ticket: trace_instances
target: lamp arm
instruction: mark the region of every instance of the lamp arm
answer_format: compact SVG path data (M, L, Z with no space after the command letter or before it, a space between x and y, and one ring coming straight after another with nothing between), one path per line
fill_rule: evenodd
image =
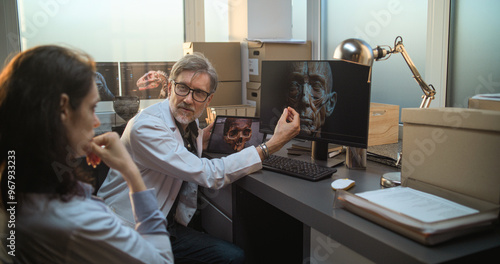
M401 37L397 37L395 44L394 49L392 49L391 53L401 53L401 54L409 67L413 74L413 77L421 88L424 94L422 97L423 99L421 103L420 108L428 108L431 102L435 97L436 92L433 86L428 84L421 78L420 74L417 69L407 52L403 44Z

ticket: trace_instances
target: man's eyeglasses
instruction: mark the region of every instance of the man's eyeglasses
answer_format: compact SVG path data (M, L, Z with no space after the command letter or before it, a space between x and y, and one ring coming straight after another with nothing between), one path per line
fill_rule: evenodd
M193 99L198 102L205 102L207 99L212 93L209 93L199 89L193 89L186 85L182 83L178 83L173 80L171 80L174 85L174 90L177 95L182 96L188 96L191 91L193 92Z

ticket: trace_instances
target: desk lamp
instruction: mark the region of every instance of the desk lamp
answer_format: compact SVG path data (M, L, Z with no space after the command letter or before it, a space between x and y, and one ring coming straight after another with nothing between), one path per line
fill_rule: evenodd
M428 108L431 102L435 97L436 91L432 85L427 85L423 80L407 52L403 44L403 40L401 36L395 38L394 49L389 46L377 46L373 50L365 41L358 39L348 39L340 43L336 48L332 58L359 63L363 65L370 66L369 82L371 82L371 68L373 64L373 61L387 60L393 53L401 53L405 61L413 74L413 77L421 88L424 94L419 108ZM362 150L351 148L351 151L348 147L347 152L346 164L350 167L366 167L366 149ZM381 178L381 185L388 187L396 186L401 184L401 172L395 172L393 173L386 173ZM348 163L349 156L354 156L355 163L349 164ZM400 154L397 163L399 163L401 159L401 152Z

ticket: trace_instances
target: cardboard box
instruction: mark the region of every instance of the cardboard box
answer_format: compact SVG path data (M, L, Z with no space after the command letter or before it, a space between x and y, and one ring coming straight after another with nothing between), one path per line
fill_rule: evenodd
M256 117L260 117L260 103L261 87L261 83L257 82L247 82L246 88L247 90L247 104L254 106L255 106L255 115Z
M500 111L459 108L433 108L423 109L402 109L403 132L402 165L402 180L403 184L409 179L427 183L433 186L496 204L500 204L500 163L498 157L498 153L500 149Z
M212 123L218 115L232 116L251 117L255 117L255 107L250 105L226 105L224 106L210 106L206 108L208 118L207 119L207 123Z
M312 60L312 55L311 42L307 40L307 43L303 44L295 44L273 43L252 42L248 42L249 60L249 80L252 82L261 82L261 70L262 66L261 64L263 60Z
M219 82L215 93L209 105L210 106L217 106L238 105L242 104L242 82ZM199 117L200 122L204 122L207 117L206 111Z
M399 125L399 105L393 105L377 103L372 102L370 105L369 130L368 146L398 143Z
M218 77L218 81L222 82L229 81L241 81L241 48L239 42L186 42L183 46L184 54L191 54L195 52L201 52L208 58L217 71Z
M211 101L210 106L235 105L242 104L242 82L219 82L214 96Z
M493 110L500 111L500 101L498 100L492 100L488 98L470 98L468 101L468 107L471 108L478 109Z

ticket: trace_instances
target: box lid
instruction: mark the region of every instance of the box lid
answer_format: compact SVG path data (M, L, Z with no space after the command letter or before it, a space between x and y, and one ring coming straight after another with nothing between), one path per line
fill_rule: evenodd
M299 42L288 42L290 43L282 42L269 42L251 41L247 41L248 49L261 49L267 47L275 47L279 48L288 47L294 48L298 46L303 47L307 47L311 46L311 41Z
M482 97L477 97L469 98L468 103L468 107L471 108L478 109L493 110L500 111L500 102L497 98L493 98L484 96Z
M261 86L261 83L259 82L248 82L247 81L246 86L247 89L260 90Z
M496 131L500 132L500 111L477 109L446 107L441 108L406 108L402 109L401 121L404 123L410 123L428 125L440 126L444 127L463 128L481 130Z
M193 42L184 42L183 44L183 48L184 50L187 49L191 49L193 44Z
M248 48L251 49L262 48L264 44L263 42L252 41L248 41L247 44L248 44Z
M211 47L209 48L217 47L226 48L231 46L238 47L240 46L240 42L184 42L183 45L183 49L189 49L195 47L193 46L206 47Z

